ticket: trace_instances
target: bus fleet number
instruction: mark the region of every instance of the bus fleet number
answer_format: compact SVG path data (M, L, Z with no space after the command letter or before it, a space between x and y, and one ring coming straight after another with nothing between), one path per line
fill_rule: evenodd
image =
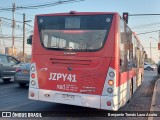
M57 81L61 79L63 79L63 81L77 82L76 77L76 76L77 75L73 74L74 75L70 74L56 73L50 73L50 77L49 80L57 80Z

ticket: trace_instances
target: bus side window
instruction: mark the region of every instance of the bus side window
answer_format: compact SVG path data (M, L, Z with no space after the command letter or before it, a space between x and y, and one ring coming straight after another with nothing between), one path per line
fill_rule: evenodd
M137 67L136 60L136 53L137 45L137 41L134 35L132 35L133 47L133 63L132 64L133 68L136 68Z
M126 24L126 35L127 47L128 45L127 50L127 63L128 61L127 66L127 70L131 70L132 68L133 55L133 51L132 38L132 32L128 26Z
M125 57L127 57L125 47L126 49L126 37L125 24L123 20L121 18L120 25L120 40L119 44L120 48L120 59L119 57L120 61L120 70L121 72L125 72L127 67L126 64L127 60L126 62L127 58Z

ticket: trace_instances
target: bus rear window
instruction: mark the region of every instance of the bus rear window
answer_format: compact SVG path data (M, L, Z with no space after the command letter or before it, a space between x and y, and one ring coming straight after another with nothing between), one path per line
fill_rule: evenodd
M113 15L109 14L110 15L91 15L71 16L38 16L38 27L40 35L42 45L47 49L60 50L72 49L74 51L95 51L100 49L103 47L108 35L111 26Z
M70 18L65 18L65 29L80 29L80 18L75 17L77 18L72 17Z

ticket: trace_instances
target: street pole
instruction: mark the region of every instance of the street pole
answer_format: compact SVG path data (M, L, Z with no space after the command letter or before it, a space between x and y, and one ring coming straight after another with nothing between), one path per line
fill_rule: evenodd
M25 14L23 14L23 58L25 62Z
M157 43L158 42L159 45L160 41L160 29L159 31L159 35ZM159 58L158 65L160 61L160 52L158 47L159 54Z
M13 3L12 6L12 18L13 16L12 25L12 55L15 56L15 54L14 49L15 51L14 46L14 36L15 22L14 18L15 14L15 3Z
M1 47L0 52L1 54L3 49L2 50L3 45L2 47L2 43L1 39L2 41L2 37L1 24L1 18L0 21L0 49Z
M159 31L159 35L158 42L160 42L160 29Z
M151 62L152 58L152 54L151 45L151 41L150 44L150 64Z
M159 56L158 55L159 59L158 64L160 61L160 53L159 49L160 37L160 29L159 32L158 40L153 37L149 37L151 38L158 42L158 46ZM150 49L150 51L151 51L151 50Z

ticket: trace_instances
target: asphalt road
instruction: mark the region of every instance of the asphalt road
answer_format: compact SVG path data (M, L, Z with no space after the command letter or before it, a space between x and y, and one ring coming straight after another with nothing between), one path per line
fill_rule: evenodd
M94 119L99 119L118 120L134 120L138 118L134 117L128 118L126 117L120 117L122 118L114 117L110 118L104 117L111 111L105 111L94 109L82 107L53 103L46 102L40 101L29 100L28 97L28 87L22 88L20 88L17 84L12 81L10 83L6 84L4 84L1 79L0 82L0 111L37 111L41 112L42 111L47 111L44 113L50 116L57 116L53 119L79 119L88 119L92 119L95 115ZM141 86L140 86L132 97L132 100L128 103L122 108L118 111L149 111L151 102L154 85L155 82L157 78L156 77L156 71L145 71L144 81L143 82ZM75 114L79 116L84 116L82 117L71 117L72 114ZM140 117L137 119L147 120L147 117ZM69 116L67 117L61 117L62 114L67 115ZM48 119L52 119L54 118L45 118Z

